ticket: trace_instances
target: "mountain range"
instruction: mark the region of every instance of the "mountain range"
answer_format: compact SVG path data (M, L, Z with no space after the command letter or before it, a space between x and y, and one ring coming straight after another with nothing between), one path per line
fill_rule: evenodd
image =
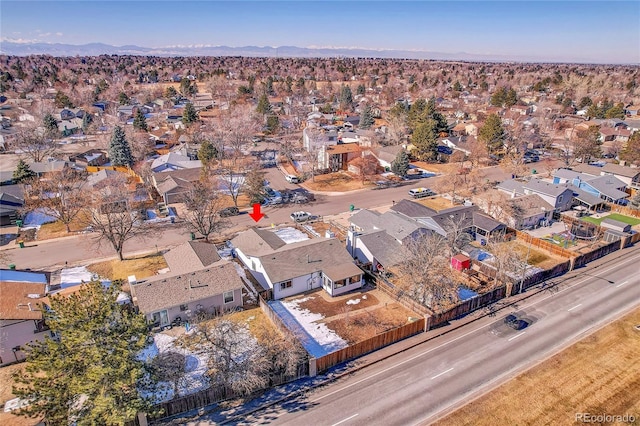
M175 46L152 48L133 45L116 46L100 43L92 43L80 45L76 45L57 43L20 43L9 41L1 41L0 46L0 54L22 56L43 54L55 56L94 56L104 54L154 56L235 56L258 57L345 57L419 59L477 61L496 61L500 62L517 61L534 62L549 61L549 58L537 58L521 56L512 56L484 54L475 54L463 52L452 53L411 50L382 50L359 48L308 47L284 46L277 47L261 46L248 46L238 47L199 45L189 46Z

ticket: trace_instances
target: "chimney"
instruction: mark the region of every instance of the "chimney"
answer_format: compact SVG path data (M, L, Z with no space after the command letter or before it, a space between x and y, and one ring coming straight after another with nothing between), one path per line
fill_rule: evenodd
M514 188L512 192L511 197L512 199L516 197L516 189Z

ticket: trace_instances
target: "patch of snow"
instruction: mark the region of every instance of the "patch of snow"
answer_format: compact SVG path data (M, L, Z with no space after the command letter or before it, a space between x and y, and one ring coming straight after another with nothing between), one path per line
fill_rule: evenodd
M54 294L63 289L79 285L83 283L87 283L98 278L104 287L108 287L111 283L111 281L106 279L102 279L96 274L94 274L87 270L86 266L79 266L81 267L66 268L62 269L60 275L60 290L52 291L51 294ZM124 303L128 302L128 298L125 293L121 293L118 297L118 303ZM124 294L127 298L126 301L122 295Z
M360 299L351 299L346 302L347 305L355 305L360 303Z
M216 250L222 259L224 259L229 260L233 258L232 253L233 248L231 247L225 247L221 249Z
M313 339L319 344L325 348L329 348L334 351L348 346L347 342L324 324L317 322L325 318L322 314L310 312L311 311L299 307L299 304L308 299L306 298L289 301L283 301L282 304Z
M367 299L367 295L366 294L362 296L362 299Z
M22 229L34 228L38 228L42 225L48 223L55 222L57 219L54 217L47 214L46 210L42 209L36 209L28 213L27 213L23 221Z
M168 268L164 268L157 271L158 274L165 274L169 272L170 272L170 268L166 267Z
M238 274L241 278L247 287L251 296L252 296L252 299L255 299L257 292L255 288L249 279L247 278L246 273L244 269L241 265L236 262L232 262Z
M291 227L287 227L285 228L281 228L274 232L280 238L287 244L289 244L301 241L309 240L308 235L301 231L295 228Z

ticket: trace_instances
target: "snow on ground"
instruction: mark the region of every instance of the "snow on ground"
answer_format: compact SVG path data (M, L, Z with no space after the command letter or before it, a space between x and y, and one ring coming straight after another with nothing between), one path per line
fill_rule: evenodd
M236 262L232 262L238 274L248 288L252 297L253 300L257 294L257 292L255 288L249 279L247 278L245 270L241 265Z
M295 228L289 227L278 229L275 233L279 237L286 243L288 244L300 241L308 240L309 239L308 235L301 231Z
M348 346L347 342L324 324L317 322L325 318L321 314L313 313L306 309L300 308L298 304L309 299L303 298L290 301L281 301L282 304L296 320L315 341L325 348L331 348L327 353L343 348Z
M360 303L360 299L358 298L356 299L351 299L346 302L347 305L355 305Z
M137 358L148 363L161 353L172 352L176 352L185 356L185 373L178 383L177 390L178 396L183 396L197 392L209 388L209 381L206 375L208 359L208 354L196 353L174 345L176 338L162 333L157 333L154 337L154 342L139 353ZM150 397L157 403L170 400L175 397L175 391L171 382L158 382L154 392L147 391L141 392L143 396Z
M157 223L170 222L175 219L176 213L174 207L168 207L168 216L164 217L159 217L154 209L146 209L146 218L145 223Z
M67 288L81 285L83 282L86 283L94 279L99 279L103 286L107 287L111 285L111 281L107 279L103 279L87 270L86 266L79 266L81 267L66 268L62 269L60 275L60 288L49 293L54 294L62 290ZM130 298L128 294L121 291L116 300L116 302L121 304L130 302Z
M216 250L221 258L229 260L233 258L232 252L233 248L231 247L225 246L224 248Z
M34 228L39 229L40 226L46 223L55 222L56 218L49 215L42 209L36 209L28 213L27 213L23 221L22 229Z

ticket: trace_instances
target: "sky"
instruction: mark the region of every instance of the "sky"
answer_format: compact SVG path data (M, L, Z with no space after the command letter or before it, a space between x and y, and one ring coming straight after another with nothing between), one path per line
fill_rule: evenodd
M464 53L505 56L505 60L516 57L569 62L573 60L618 63L640 63L640 2L636 1L471 1L212 1L15 1L1 0L0 5L0 37L7 41L79 44L97 42L119 46L161 47L187 45L336 47L409 50L451 53Z

